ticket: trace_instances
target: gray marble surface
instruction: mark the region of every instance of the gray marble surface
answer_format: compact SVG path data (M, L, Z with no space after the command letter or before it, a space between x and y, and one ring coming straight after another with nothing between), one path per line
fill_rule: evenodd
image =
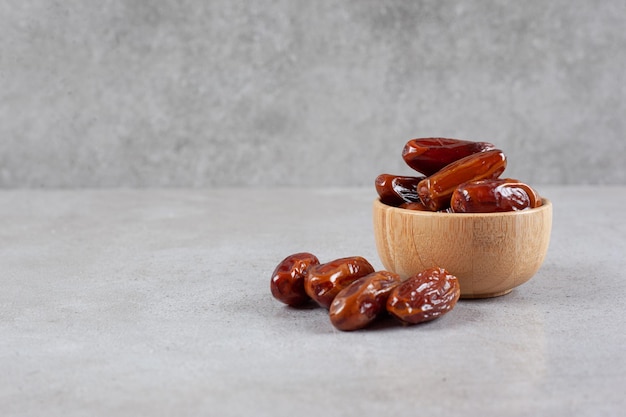
M539 191L555 203L552 238L546 262L534 278L508 295L494 299L462 301L448 315L424 325L403 327L388 319L364 331L346 333L334 330L322 308L294 309L279 304L269 293L269 277L275 265L288 254L304 250L314 252L323 260L362 254L380 268L372 236L371 211L372 189L246 189L216 190L0 191L0 412L1 416L131 416L144 415L287 416L291 415L504 416L617 416L625 410L626 360L626 275L626 187L542 187Z
M404 173L400 153L405 141L415 137L441 136L494 142L510 156L509 176L535 184L626 184L624 165L626 120L626 4L623 0L429 1L391 0L162 0L144 1L24 0L0 3L0 188L199 187L232 186L369 186L380 172Z

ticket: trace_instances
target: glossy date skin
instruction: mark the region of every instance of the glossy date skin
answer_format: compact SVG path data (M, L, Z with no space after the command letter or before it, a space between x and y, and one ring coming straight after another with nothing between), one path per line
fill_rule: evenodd
M382 202L388 205L397 206L406 202L415 202L420 200L417 192L417 186L425 177L400 176L389 174L381 174L376 178L375 183L376 190Z
M419 138L409 140L403 149L402 156L405 162L413 169L427 176L432 175L451 163L460 159L479 152L495 149L494 145L488 142L477 142L447 138Z
M460 296L460 286L457 278L442 268L434 267L421 272L403 282L392 290L387 300L386 308L389 313L404 323L411 324L417 324L435 319L445 314L453 309Z
M309 269L304 280L304 285L306 293L321 306L328 309L336 295L343 289L358 279L374 272L374 268L365 258L358 256L337 259L327 263L318 265Z
M466 182L497 178L506 169L506 157L501 150L496 149L473 154L458 160L448 165L436 173L421 181L418 185L418 194L423 204L433 211L444 209L450 206L450 199L455 189L460 185Z
M345 331L357 330L365 327L373 321L383 312L385 312L387 299L392 289L401 282L400 276L394 273L386 271L379 271L370 274L355 281L338 293L334 299L330 307L329 312L330 321L337 329Z
M459 186L452 195L451 200L451 208L454 213L485 213L515 211L539 207L543 202L535 190L526 184L514 179L507 178L505 179L496 179L477 181L466 183Z
M310 267L321 264L315 255L305 252L301 252L288 256L278 264L272 274L270 285L272 295L278 300L290 306L299 306L304 304L311 299L306 293L304 287L304 278Z

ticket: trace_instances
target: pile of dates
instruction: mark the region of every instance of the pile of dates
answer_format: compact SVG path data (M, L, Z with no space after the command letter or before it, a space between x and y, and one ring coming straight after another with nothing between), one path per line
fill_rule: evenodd
M272 294L276 299L290 306L296 307L304 305L312 301L329 310L330 321L339 330L348 331L362 329L383 315L388 314L406 324L416 324L432 320L452 310L460 296L460 286L457 278L441 268L429 268L404 281L396 274L388 271L375 271L372 265L363 257L357 256L336 259L327 263L320 263L317 257L309 252L292 254L279 263L272 274L270 286Z
M526 184L515 179L507 178L499 178L506 168L507 160L505 154L489 142L477 142L446 138L421 138L409 140L403 149L402 156L407 165L422 175L418 176L400 176L388 174L380 174L375 181L376 189L381 201L388 205L414 210L462 213L484 213L523 210L541 206L542 200L535 190Z

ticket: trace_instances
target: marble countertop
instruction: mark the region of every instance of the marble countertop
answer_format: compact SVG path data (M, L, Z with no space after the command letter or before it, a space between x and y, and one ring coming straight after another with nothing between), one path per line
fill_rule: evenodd
M616 416L626 408L626 187L552 187L537 187L555 205L552 238L546 260L535 277L506 296L483 300L461 300L450 314L427 324L405 327L388 323L357 332L339 332L330 324L327 312L320 308L292 309L271 298L268 281L276 263L293 252L310 251L324 261L360 254L382 269L373 240L370 208L375 195L372 189L102 190L66 191L0 190L0 415L5 416L135 416L140 415L291 416L419 415L508 416Z

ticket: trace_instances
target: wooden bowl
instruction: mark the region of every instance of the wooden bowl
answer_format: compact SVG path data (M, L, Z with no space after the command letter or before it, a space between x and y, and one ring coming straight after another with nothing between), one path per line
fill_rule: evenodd
M461 298L485 298L503 295L529 280L539 269L546 255L549 243L552 223L552 203L543 198L543 205L535 209L498 213L442 213L410 210L389 206L377 200L373 203L373 216L375 239L378 253L384 267L405 279L425 269L435 266L444 268L459 279L461 290Z

